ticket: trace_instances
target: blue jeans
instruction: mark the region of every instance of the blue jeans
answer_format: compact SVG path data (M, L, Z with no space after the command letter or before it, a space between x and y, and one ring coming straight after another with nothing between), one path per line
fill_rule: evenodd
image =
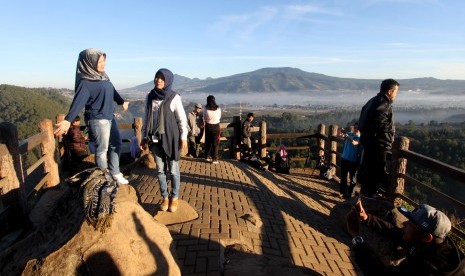
M170 197L177 199L179 195L180 183L180 177L179 162L171 159L165 155L164 151L159 143L155 143L157 144L153 144L151 148L156 164L157 175L160 187L160 191L163 198L165 198L169 196L167 184L167 177L165 171L165 165L167 165L167 168L170 172L172 179L171 183L172 189Z
M121 151L122 142L120 134L115 119L110 120L102 119L94 119L88 121L89 131L91 141L95 144L95 160L96 164L99 168L106 169L108 168L111 174L115 175L120 173L119 166L119 159Z

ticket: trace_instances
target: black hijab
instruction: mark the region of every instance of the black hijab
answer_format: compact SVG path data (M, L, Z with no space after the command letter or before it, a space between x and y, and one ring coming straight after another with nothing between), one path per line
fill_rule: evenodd
M173 73L170 70L163 68L157 71L155 75L154 80L155 87L150 92L149 98L156 100L165 100L163 99L168 98L174 93L175 93L171 88L173 83L174 77ZM158 89L156 86L156 78L160 73L164 78L165 84L163 89Z

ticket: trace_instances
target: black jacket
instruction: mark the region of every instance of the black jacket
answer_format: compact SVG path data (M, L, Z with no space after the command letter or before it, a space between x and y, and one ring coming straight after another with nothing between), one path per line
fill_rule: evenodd
M378 147L385 150L390 150L394 140L395 132L392 109L392 103L388 97L383 93L380 92L366 103L362 108L359 120L359 124L361 135L361 143L364 148L369 148Z
M416 275L445 275L452 276L465 275L465 258L463 253L459 250L451 239L447 237L443 243L439 244L423 244L420 246L414 247L403 244L402 237L402 230L391 224L373 215L370 215L366 222L367 226L382 234L391 238L399 243L406 251L406 258L397 266L383 266L378 260L374 258L372 253L364 243L353 247L356 261L359 266L366 275L397 275L395 276L407 275L411 276Z

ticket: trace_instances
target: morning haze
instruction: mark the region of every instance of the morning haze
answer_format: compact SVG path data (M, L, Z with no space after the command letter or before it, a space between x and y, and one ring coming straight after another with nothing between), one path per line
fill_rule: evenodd
M274 108L278 110L284 106L298 106L307 111L320 110L327 110L333 108L351 110L359 110L368 99L378 93L381 80L341 78L306 72L299 69L287 67L283 68L265 68L250 72L219 78L209 78L202 80L196 78L192 79L181 76L175 74L174 89L181 94L185 102L197 102L204 103L207 95L214 94L218 102L224 105L233 105L240 104L248 109L260 110ZM465 80L443 80L432 78L416 78L414 79L400 79L400 91L394 105L396 111L396 121L403 123L410 121L424 123L433 120L437 121L460 122L464 120L465 108ZM128 98L142 100L153 87L153 81L145 83L132 88L121 90L121 94Z

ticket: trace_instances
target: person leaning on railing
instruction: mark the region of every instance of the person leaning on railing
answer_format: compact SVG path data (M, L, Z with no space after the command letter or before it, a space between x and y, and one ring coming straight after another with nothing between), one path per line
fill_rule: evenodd
M358 200L356 206L347 214L347 228L349 233L353 238L352 243L356 261L359 266L366 275L465 275L465 259L464 255L457 247L457 246L448 236L451 229L451 223L448 217L442 212L431 206L424 204L419 205L412 213L403 207L398 208L399 212L409 219L404 223L401 229L371 214L367 214L364 209L360 200ZM361 222L379 233L392 239L404 248L406 252L406 258L397 266L383 266L378 260L374 258L372 253L367 246L362 236L360 236L360 224Z
M340 193L343 198L347 199L352 197L353 191L356 185L355 175L357 171L360 161L360 145L359 147L360 135L359 127L358 123L354 123L354 132L347 132L341 129L341 135L345 140L344 146L341 159L341 166L340 189ZM347 183L347 179L348 175L350 179L350 183Z
M82 134L80 128L80 116L76 116L71 125L66 135L64 136L63 141L67 155L65 158L68 158L67 162L68 168L71 172L76 172L77 167L88 154L86 142L86 138Z

